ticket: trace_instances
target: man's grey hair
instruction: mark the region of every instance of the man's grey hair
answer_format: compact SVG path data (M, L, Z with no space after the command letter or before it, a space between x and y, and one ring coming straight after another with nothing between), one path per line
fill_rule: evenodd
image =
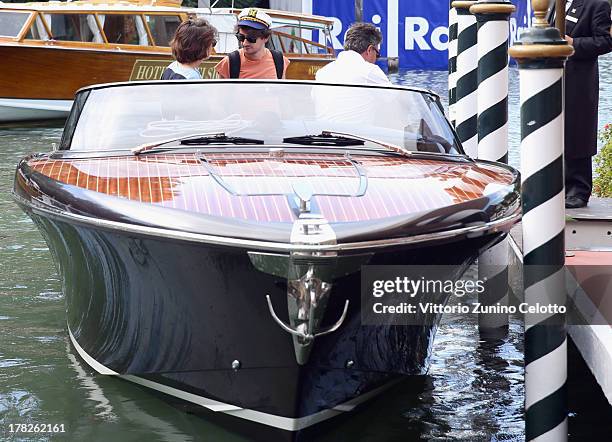
M382 33L373 24L360 22L352 24L346 33L344 43L344 50L352 50L360 54L366 51L370 45L377 47L382 41Z

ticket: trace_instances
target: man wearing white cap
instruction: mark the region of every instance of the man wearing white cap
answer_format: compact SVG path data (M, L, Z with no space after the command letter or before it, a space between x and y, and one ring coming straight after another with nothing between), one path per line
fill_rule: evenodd
M245 78L270 79L285 78L287 68L289 61L281 52L268 50L265 46L271 35L270 27L272 22L271 18L264 12L256 8L244 8L239 15L236 30L236 36L242 48L231 53L220 61L215 68L220 78Z

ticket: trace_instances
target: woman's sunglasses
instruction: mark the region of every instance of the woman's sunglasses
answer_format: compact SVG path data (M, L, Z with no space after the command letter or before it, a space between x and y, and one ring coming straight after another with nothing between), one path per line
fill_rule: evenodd
M256 43L258 36L246 35L240 33L236 33L235 35L239 42L243 43L246 39L249 43L255 44L253 43Z

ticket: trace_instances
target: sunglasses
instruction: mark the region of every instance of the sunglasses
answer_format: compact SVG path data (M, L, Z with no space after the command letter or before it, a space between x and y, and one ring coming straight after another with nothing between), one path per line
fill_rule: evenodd
M372 47L374 50L376 54L376 57L379 58L380 58L380 54L381 56L379 49L378 49L374 46L372 44Z
M236 33L235 35L239 42L241 43L245 41L246 40L250 43L255 44L258 38L259 37L250 35L245 35L240 33Z

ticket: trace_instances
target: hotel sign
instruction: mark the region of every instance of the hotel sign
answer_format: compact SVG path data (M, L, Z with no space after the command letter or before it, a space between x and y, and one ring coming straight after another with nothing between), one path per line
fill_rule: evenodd
M170 60L147 60L139 59L135 61L129 80L131 81L159 80L167 66L170 64ZM217 63L215 62L204 62L198 69L201 74L203 79L211 79L218 78L214 68Z

